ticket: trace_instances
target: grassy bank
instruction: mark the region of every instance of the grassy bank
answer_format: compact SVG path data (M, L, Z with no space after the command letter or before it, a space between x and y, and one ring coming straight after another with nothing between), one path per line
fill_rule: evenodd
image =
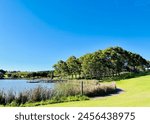
M71 102L67 103L56 104L52 104L44 106L45 107L99 107L97 106L104 107L102 106L109 107L144 107L150 107L150 75L146 76L143 76L135 78L125 80L117 81L117 87L118 87L124 90L121 94L105 97L95 98L97 99L92 99L88 101Z

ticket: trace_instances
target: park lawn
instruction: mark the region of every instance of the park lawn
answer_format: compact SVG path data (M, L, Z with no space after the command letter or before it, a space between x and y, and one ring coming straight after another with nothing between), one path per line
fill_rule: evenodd
M136 78L129 79L125 80L117 81L117 87L123 89L121 90L125 90L122 93L110 96L105 97L101 97L89 100L90 101L83 101L71 102L55 104L51 104L41 107L150 107L150 75L146 76L144 76Z

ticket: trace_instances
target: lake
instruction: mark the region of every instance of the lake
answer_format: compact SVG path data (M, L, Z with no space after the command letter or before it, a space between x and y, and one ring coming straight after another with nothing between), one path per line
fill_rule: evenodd
M21 91L23 91L27 89L30 89L35 88L39 86L50 88L53 88L54 87L54 83L27 83L27 80L0 80L0 90L9 91L7 90L12 90L16 92L17 93Z

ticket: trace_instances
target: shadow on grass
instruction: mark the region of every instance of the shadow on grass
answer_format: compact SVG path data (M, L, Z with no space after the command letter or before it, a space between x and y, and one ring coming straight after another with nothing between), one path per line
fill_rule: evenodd
M115 93L111 93L114 94L119 94L125 91L119 88L116 88Z
M98 96L98 95L93 97L89 97L89 98L94 100L97 99L104 98L112 96L121 94L121 93L125 92L125 91L119 88L118 89L117 87L115 91L111 93L106 95L102 95Z

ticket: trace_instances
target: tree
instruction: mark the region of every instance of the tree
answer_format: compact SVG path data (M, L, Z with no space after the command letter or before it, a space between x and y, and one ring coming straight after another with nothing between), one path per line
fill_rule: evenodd
M4 73L3 75L0 71L0 79L3 79L4 77Z
M0 70L0 79L3 79L6 72L7 71L5 71L1 69Z
M81 64L79 60L80 59L78 59L74 56L72 56L68 58L66 62L68 67L69 73L69 75L72 75L72 79L74 74L76 78L78 74L80 77L81 71Z
M92 75L93 71L92 67L94 63L92 62L93 58L92 60L92 54L87 54L83 56L82 56L80 60L82 61L82 71L84 78L92 78Z
M148 63L147 67L150 68L150 61L148 59L147 63Z
M54 71L52 69L48 74L47 76L51 78L52 80L54 77Z
M65 62L61 60L59 61L58 62L58 63L53 66L53 67L55 71L54 73L59 76L62 77L67 76L69 74L69 70L67 65L66 62Z
M147 67L148 68L150 67L150 63L141 56L139 55L123 49L124 48L118 47L111 47L104 50L99 50L93 53L90 53L80 57L81 58L77 58L74 56L69 57L66 62L62 61L60 61L56 64L54 65L55 73L66 76L71 75L76 75L74 76L82 74L84 78L99 79L101 79L107 77L112 77L117 76L125 72L132 72L137 73L135 72L145 71Z

